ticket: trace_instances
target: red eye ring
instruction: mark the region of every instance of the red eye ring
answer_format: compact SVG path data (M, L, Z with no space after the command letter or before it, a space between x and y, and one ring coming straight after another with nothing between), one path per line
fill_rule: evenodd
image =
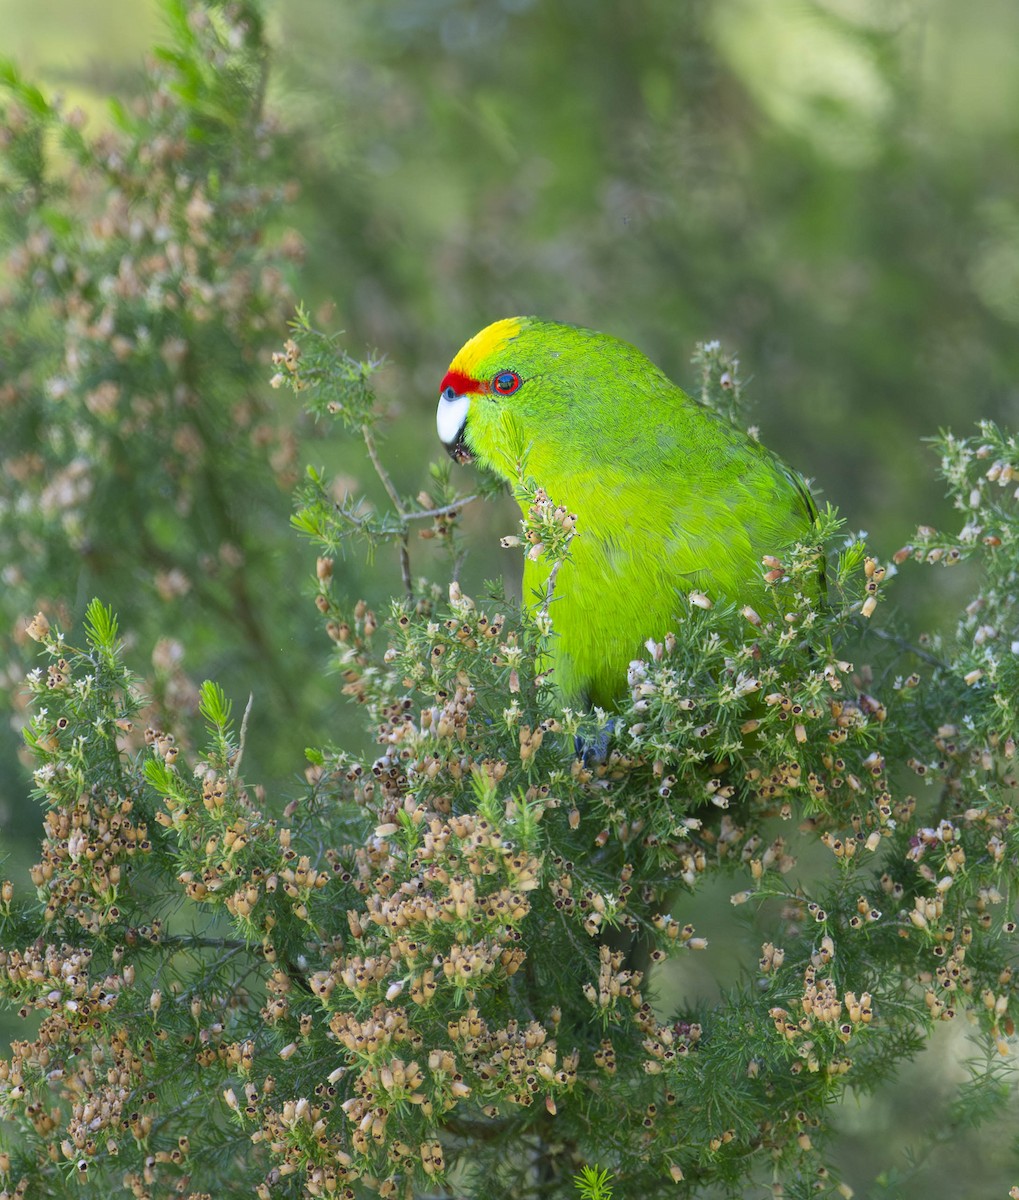
M505 396L513 394L521 385L521 379L519 375L512 371L501 371L494 376L491 384L493 391L500 395Z

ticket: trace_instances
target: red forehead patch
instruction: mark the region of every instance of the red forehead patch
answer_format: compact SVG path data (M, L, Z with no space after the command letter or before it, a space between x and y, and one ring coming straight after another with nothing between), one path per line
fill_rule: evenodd
M488 382L475 379L461 372L455 371L449 371L444 377L440 385L440 394L444 392L448 387L452 387L457 395L485 393L491 389Z

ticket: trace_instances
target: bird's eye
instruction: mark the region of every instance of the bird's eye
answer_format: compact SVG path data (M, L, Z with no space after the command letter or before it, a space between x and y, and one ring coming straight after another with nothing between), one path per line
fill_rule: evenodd
M505 396L513 394L520 386L522 381L517 373L510 371L505 371L498 374L492 379L492 386L495 392Z
M446 401L452 401L456 399L457 394L454 388L450 385L443 391L442 396Z

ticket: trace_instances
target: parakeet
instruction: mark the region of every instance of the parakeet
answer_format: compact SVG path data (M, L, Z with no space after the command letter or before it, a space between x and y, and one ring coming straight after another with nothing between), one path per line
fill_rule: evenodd
M525 454L527 476L578 518L568 564L557 574L552 605L554 680L567 704L610 708L625 692L628 663L641 655L647 638L660 639L675 623L686 593L696 590L713 599L763 601L762 558L809 534L817 512L805 482L767 449L686 394L634 346L600 332L527 316L495 321L469 340L456 355L440 385L437 434L456 462L471 462L516 483L516 462ZM522 585L525 604L544 595L551 563L526 560Z

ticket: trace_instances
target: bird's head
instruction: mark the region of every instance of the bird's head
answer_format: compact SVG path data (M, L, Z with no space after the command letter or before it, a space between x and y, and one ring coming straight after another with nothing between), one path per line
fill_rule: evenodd
M436 419L438 436L449 453L459 464L471 462L480 449L478 441L485 414L484 410L516 395L527 383L531 359L526 334L535 323L532 318L514 317L498 321L486 327L467 342L456 355L441 383Z
M647 454L659 454L651 418L655 407L674 403L682 394L638 349L613 337L592 330L531 317L513 317L497 321L477 333L458 351L441 383L436 419L439 438L457 463L475 462L511 481L515 479L520 459L526 456L529 470L551 482L557 473L619 456L622 445L637 445L642 438L649 441Z

